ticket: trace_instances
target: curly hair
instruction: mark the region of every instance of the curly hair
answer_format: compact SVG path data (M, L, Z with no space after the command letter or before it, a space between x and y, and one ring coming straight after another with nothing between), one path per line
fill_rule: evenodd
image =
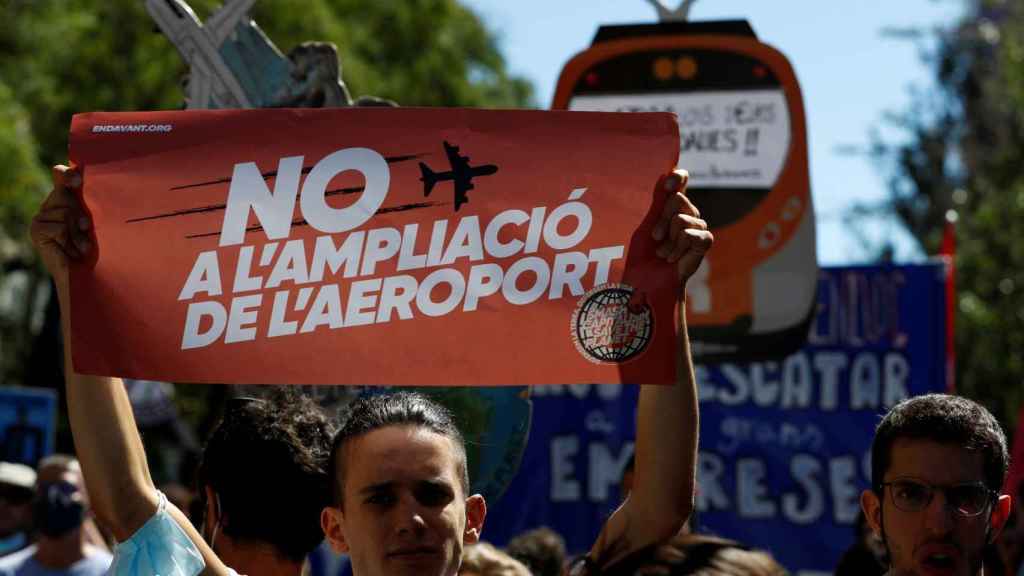
M342 416L340 427L334 438L330 451L328 471L334 506L343 506L344 459L338 456L348 441L382 427L408 425L422 427L450 439L457 452L458 475L463 493L468 494L469 482L464 438L455 423L452 413L446 408L421 394L413 392L398 392L362 396L351 402Z
M987 409L975 402L963 397L945 394L928 394L904 400L892 408L877 426L872 446L872 490L881 495L884 476L890 465L892 446L897 439L928 440L944 444L953 444L981 454L984 462L984 481L989 490L1000 491L1010 463L1005 434L997 420Z
M205 495L204 486L210 486L218 496L224 520L222 531L233 538L270 544L289 560L300 562L324 539L319 521L321 511L330 501L327 465L333 430L332 424L312 400L289 387L278 387L265 398L237 398L229 400L221 420L208 438L198 470L199 494Z

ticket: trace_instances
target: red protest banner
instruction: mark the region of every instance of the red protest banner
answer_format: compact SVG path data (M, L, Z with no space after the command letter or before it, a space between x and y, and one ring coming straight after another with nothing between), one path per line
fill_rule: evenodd
M72 121L70 160L84 172L83 200L94 221L97 249L91 260L72 268L72 349L75 368L83 373L186 382L321 384L468 385L597 382L671 382L674 375L674 312L678 290L674 270L656 257L650 229L655 220L654 182L673 168L678 156L678 129L671 115L429 109L325 109L80 114Z

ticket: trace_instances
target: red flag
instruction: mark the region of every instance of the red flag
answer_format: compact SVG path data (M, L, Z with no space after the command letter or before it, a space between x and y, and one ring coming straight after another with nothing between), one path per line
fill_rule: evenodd
M955 325L956 303L955 264L956 241L955 234L955 212L946 217L940 253L946 263L946 374L947 388L950 393L955 393Z
M1017 419L1017 428L1011 446L1012 451L1011 456L1011 464L1003 492L1014 497L1017 497L1017 490L1021 487L1024 480L1024 406L1022 406Z

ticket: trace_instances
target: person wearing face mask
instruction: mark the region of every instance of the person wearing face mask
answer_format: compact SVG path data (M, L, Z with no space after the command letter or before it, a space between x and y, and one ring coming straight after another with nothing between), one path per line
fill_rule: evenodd
M89 537L84 525L88 517L88 502L78 461L69 456L55 455L42 460L39 465L32 506L33 523L37 536L35 544L0 560L0 576L98 576L106 572L111 562L111 555L105 550L89 543Z

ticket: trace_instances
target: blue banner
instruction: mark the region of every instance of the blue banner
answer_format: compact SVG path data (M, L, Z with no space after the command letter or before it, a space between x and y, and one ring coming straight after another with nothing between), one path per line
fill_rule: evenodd
M57 402L56 390L48 389L20 387L0 387L0 460L23 463L34 468L40 459L53 453Z
M829 268L820 273L817 310L804 349L777 361L697 366L701 422L696 525L699 531L716 533L769 551L792 572L831 572L843 551L853 542L860 494L870 483L870 445L876 423L889 406L909 396L945 390L945 269L941 263L927 265ZM620 480L633 449L637 386L580 385L533 387L533 423L520 470L500 502L491 503L483 538L499 545L526 530L545 524L565 536L570 552L581 553L591 545L604 521L621 500Z

